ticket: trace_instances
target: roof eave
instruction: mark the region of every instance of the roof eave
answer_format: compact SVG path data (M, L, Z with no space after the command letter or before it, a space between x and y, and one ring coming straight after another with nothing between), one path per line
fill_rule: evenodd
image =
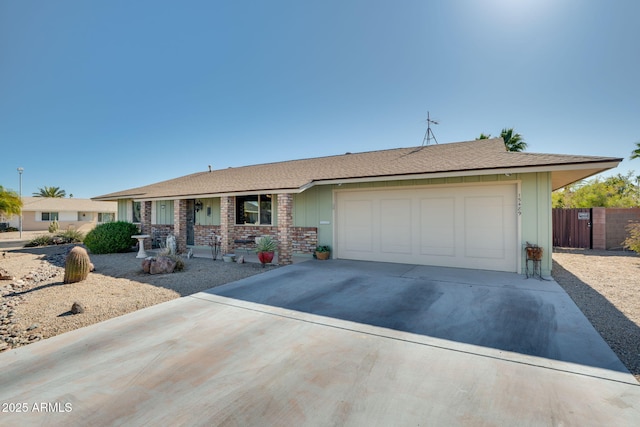
M340 178L314 181L307 184L300 189L303 191L316 185L339 185L353 183L360 183L380 181L393 181L422 179L445 178L463 176L469 176L503 174L508 175L518 173L554 172L565 171L585 171L584 176L577 179L562 186L587 178L596 174L616 167L624 159L615 159L615 160L548 165L524 166L516 166L496 168L442 171L413 174L380 176Z

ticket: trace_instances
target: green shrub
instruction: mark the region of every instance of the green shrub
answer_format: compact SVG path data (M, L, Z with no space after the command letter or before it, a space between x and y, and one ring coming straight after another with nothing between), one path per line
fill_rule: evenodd
M623 243L623 246L636 252L636 253L640 253L640 223L636 222L637 223L632 223L627 226L626 229L629 235L628 236Z
M104 223L99 225L88 233L84 239L85 246L94 254L100 254L124 252L129 251L131 247L135 244L135 240L131 236L139 233L137 226L131 223L123 221L118 221L114 222Z
M54 244L53 237L54 236L46 235L42 235L34 238L25 244L25 247L32 247L47 246L52 245Z

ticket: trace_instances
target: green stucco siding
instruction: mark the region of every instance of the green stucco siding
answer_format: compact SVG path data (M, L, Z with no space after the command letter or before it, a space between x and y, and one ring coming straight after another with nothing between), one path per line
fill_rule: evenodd
M539 173L524 174L520 175L521 183L521 245L524 246L528 242L532 244L536 244L544 249L544 254L541 265L542 275L548 275L551 273L552 263L552 238L551 205L551 174L547 172ZM523 268L524 269L525 258L523 249L521 256Z
M198 225L220 225L220 212L221 202L219 197L215 198L199 199L203 205L203 209L196 213L195 223Z
M318 230L318 244L332 246L333 242L333 188L336 186L316 186L302 193L294 195L293 212L293 222L295 227L316 227Z
M155 202L155 220L154 224L165 225L170 225L174 224L174 200L161 200Z
M305 227L317 227L319 244L333 245L333 189L357 189L420 186L475 183L520 183L518 198L520 210L520 245L522 274L525 267L524 246L526 242L534 243L544 248L544 255L541 266L543 275L549 275L551 271L552 232L551 221L551 175L547 172L540 173L514 174L508 176L504 174L397 181L370 182L353 184L317 186L294 196L294 226Z

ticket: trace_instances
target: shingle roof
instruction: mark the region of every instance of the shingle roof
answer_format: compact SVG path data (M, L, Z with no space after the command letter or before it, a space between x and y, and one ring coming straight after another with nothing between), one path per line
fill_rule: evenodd
M113 200L123 198L147 199L229 194L247 192L291 190L300 191L315 182L330 180L345 180L363 178L376 178L385 179L416 175L424 175L449 172L465 172L476 171L480 174L497 169L513 169L560 166L566 169L586 169L585 165L593 164L599 171L611 168L610 162L619 163L622 159L606 157L510 152L506 150L501 138L385 150L279 162L201 172L145 186L95 197L96 200Z
M23 197L23 211L37 211L62 212L66 211L71 212L117 212L117 203L106 201L95 201L90 199L68 198L34 197Z

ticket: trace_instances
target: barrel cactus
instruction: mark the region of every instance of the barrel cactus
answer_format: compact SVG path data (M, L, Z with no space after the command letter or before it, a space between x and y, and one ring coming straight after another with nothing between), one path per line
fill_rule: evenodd
M82 281L86 279L90 271L93 271L93 264L91 264L89 256L86 250L82 246L73 247L66 258L65 267L64 283L68 284Z

